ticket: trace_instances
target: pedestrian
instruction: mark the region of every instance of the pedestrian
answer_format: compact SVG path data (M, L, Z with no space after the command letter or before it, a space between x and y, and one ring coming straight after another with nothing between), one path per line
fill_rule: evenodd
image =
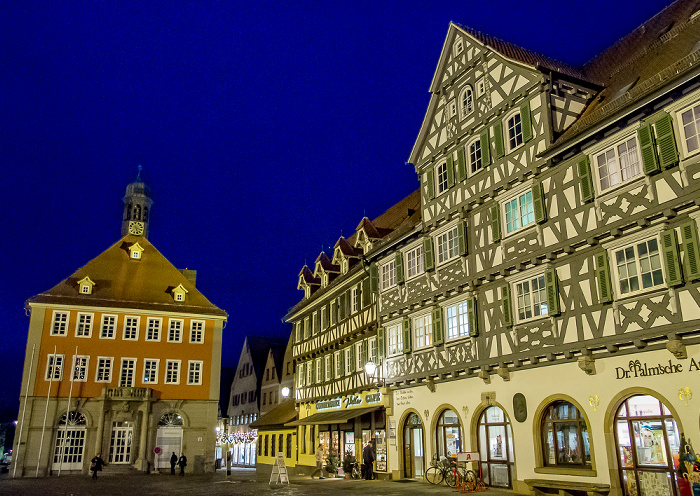
M363 462L365 466L365 480L373 480L374 477L373 472L373 463L375 459L374 446L374 441L370 440L365 447L363 451Z
M184 476L185 468L187 464L187 460L186 456L182 453L177 463L180 467L180 476Z
M105 465L105 463L103 459L102 460L99 453L91 460L91 464L90 469L92 472L92 478L95 479L97 478L97 472L102 470L103 465Z
M319 479L324 479L323 472L323 462L325 457L324 452L323 445L319 444L315 454L316 464L316 468L311 474L312 480L317 472L319 473Z
M170 459L171 469L171 475L175 475L175 468L177 464L178 460L178 458L174 451L173 453L172 451L172 455Z

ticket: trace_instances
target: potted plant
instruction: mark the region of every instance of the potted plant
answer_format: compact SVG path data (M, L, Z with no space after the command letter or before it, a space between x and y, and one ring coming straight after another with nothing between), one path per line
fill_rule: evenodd
M325 470L329 475L334 476L338 471L338 465L339 459L337 449L333 446L330 447L326 461Z
M354 455L351 450L346 450L343 460L343 465L344 476L347 480L352 477L352 472L356 459Z

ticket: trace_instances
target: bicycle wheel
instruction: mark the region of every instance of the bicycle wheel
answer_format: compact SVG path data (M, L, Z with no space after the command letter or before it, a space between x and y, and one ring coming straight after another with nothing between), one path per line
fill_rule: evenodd
M459 475L457 472L455 466L451 467L445 472L444 477L446 484L451 487L455 487L458 481Z
M442 481L444 476L441 470L437 467L430 467L425 474L425 479L430 483L435 485L439 485Z
M468 483L474 484L476 482L477 478L476 473L472 470L467 470L463 472L464 481Z

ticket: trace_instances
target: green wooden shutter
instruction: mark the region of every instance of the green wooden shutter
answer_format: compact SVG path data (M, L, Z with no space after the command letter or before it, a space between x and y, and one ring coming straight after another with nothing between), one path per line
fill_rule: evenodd
M580 183L581 197L584 202L589 202L593 200L595 196L592 174L591 173L589 157L585 155L576 163Z
M395 264L397 283L400 285L405 282L403 262L403 253L399 251L395 253Z
M467 241L465 223L460 220L457 225L458 235L458 244L459 254L463 256L467 255L468 253Z
M408 317L404 318L402 323L403 335L403 353L410 353L411 351L412 340L411 323L410 319Z
M658 145L658 151L659 165L664 168L670 168L676 165L679 161L679 155L677 149L673 128L672 118L669 114L665 113L655 122L656 136L656 141Z
M471 337L477 337L479 334L479 330L477 310L477 300L475 296L467 298L467 311L468 315L469 335Z
M509 285L506 285L501 288L501 296L503 317L505 326L512 326L513 324L512 308L511 303L511 293Z
M501 122L497 122L492 128L494 136L494 149L493 158L496 159L502 158L505 154L504 142L503 135L503 126Z
M694 281L700 279L700 244L696 222L692 220L680 226L682 244L683 242L684 258L683 262L686 276L689 281Z
M339 358L339 362L340 366L341 376L345 374L345 349L341 350L338 356Z
M342 293L338 298L339 316L339 320L343 320L345 318L346 314L346 307L345 303L346 295L345 293Z
M545 282L548 306L548 311L549 315L558 315L561 313L560 304L558 280L556 269L550 269L545 271Z
M454 184L454 165L453 154L451 151L447 156L446 163L447 185L448 187L452 187Z
M431 271L435 269L434 257L433 252L432 238L428 236L423 238L424 267L425 271Z
M367 363L368 361L368 344L367 340L363 340L361 343L360 351L361 349L360 357L360 361L363 365Z
M365 278L362 282L362 302L363 308L369 306L371 302L370 282L370 278Z
M458 166L457 170L458 174L458 181L464 181L467 177L466 163L465 156L465 151L464 147L460 147L457 151L458 161Z
M378 293L379 287L379 283L378 268L375 262L370 265L370 288L372 293Z
M525 102L520 108L523 139L525 143L526 142L530 141L533 137L532 121L530 107L529 102Z
M501 227L500 210L500 206L498 203L491 207L491 226L493 241L495 243L501 241Z
M480 146L482 162L482 167L485 167L491 163L490 143L489 136L489 132L488 128L485 128L480 135Z
M314 361L313 359L309 361L309 365L311 372L310 371L311 384L314 384L316 381L316 374L315 359Z
M434 178L433 176L434 172L431 166L425 173L428 197L429 199L433 199L435 197Z
M595 256L596 262L596 273L600 296L600 301L603 303L609 303L613 301L613 294L608 261L607 253L606 251L602 251Z
M296 384L301 385L305 384L304 383L305 376L304 375L304 364L298 364L297 368L296 369Z
M660 169L657 157L652 129L650 124L645 124L637 130L637 133L640 144L644 173L647 175L651 175L659 172Z
M349 358L348 356L350 370L353 371L356 369L355 344L349 346Z
M322 357L320 361L320 369L318 372L318 382L324 382L325 380L325 357Z
M532 192L533 202L533 206L535 217L535 221L540 224L546 222L547 216L544 193L542 183L538 183L533 184Z
M670 287L678 286L683 284L683 274L680 267L680 259L678 249L678 244L676 232L674 229L669 229L661 233L661 241L663 254L663 258L665 265L667 280L667 285Z
M444 340L442 309L441 307L437 307L432 310L432 325L433 341L433 345L436 346L443 344Z
M384 327L379 327L377 333L377 355L380 360L384 359L386 355L385 343L385 339L386 331Z
M331 379L335 378L335 370L336 372L334 354L330 352L329 353L329 358L330 375Z

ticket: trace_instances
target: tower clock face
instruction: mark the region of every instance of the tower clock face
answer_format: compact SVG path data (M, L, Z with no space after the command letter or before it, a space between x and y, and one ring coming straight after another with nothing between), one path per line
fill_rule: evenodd
M134 235L140 236L143 235L144 231L144 224L143 222L135 221L130 221L129 224L129 228L128 230L129 234Z

